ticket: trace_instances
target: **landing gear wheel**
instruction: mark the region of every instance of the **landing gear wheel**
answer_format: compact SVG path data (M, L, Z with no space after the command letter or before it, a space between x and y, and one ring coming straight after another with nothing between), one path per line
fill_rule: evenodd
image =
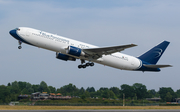
M18 49L21 49L23 47L19 46L18 45Z
M81 65L78 65L78 67L79 69L84 68L91 66L94 66L94 63L93 62L89 62L85 64L82 63L85 63L85 60L81 59Z
M90 63L87 63L84 65L89 66L90 66Z
M90 63L90 66L94 66L94 63Z
M86 65L82 65L83 68L86 68Z
M78 68L81 69L82 67L82 65L78 65Z

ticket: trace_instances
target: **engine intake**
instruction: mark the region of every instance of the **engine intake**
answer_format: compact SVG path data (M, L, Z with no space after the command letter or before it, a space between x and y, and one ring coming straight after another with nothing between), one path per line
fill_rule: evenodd
M76 61L76 58L70 56L60 53L56 53L56 58L59 59L66 61L68 60L72 61Z
M82 49L72 46L68 46L67 51L66 49L66 53L71 55L79 57L80 56L84 56L85 54L82 50Z

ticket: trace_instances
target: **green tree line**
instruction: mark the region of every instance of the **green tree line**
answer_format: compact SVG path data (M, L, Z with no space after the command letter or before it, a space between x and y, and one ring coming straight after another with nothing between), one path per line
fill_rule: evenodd
M110 88L102 87L98 90L94 90L96 89L93 87L87 87L86 89L82 87L80 88L78 88L74 85L70 83L61 87L56 89L56 88L52 86L48 86L43 80L40 84L30 84L29 82L25 82L19 81L20 82L15 81L11 83L6 84L8 85L7 86L3 85L0 85L0 103L8 103L11 101L17 101L19 95L30 95L35 92L39 92L56 93L60 93L64 96L70 96L79 97L83 99L88 98L97 98L116 99L121 99L123 98L123 94L126 99L141 100L147 98L152 98L156 97L161 98L161 102L168 102L175 101L175 98L180 98L180 89L175 92L171 87L162 87L158 90L160 91L155 91L155 89L147 90L146 86L140 83L136 83L132 85L130 85L124 84L119 86L121 87L112 87Z

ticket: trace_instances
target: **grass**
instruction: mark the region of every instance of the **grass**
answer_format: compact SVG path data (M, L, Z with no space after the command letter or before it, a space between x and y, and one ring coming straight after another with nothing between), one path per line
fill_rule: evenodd
M106 110L110 109L108 110L121 109L133 109L131 110L135 109L133 110L142 109L144 110L149 109L180 109L180 106L13 106L1 105L0 108L0 110Z

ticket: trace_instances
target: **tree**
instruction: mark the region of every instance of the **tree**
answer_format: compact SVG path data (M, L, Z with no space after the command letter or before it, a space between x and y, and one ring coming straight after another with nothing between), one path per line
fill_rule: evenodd
M110 90L113 91L114 94L118 97L120 97L120 89L117 87L111 87Z
M18 84L20 92L21 91L25 88L26 88L27 83L25 82L19 81Z
M142 99L146 97L147 93L147 91L146 86L140 83L136 83L132 85L134 86L133 87L135 94L136 94L138 99Z
M177 98L180 98L180 90L179 88L176 92Z
M172 95L171 101L173 101L174 100L175 102L176 95L171 87L162 87L162 88L160 88L159 93L162 100L162 101L166 101L167 100L166 97L167 95ZM168 101L169 101L169 98ZM168 92L170 92L168 93ZM168 93L168 94L167 93ZM170 93L170 94L169 94Z
M26 88L28 89L32 88L32 85L30 83L26 83Z
M85 100L86 97L84 93L82 96L81 94L81 99Z
M107 89L103 91L101 89L102 95L102 97L105 98L109 98L110 97L109 90Z
M59 89L57 89L57 92L59 92L65 96L69 95L70 96L77 96L79 91L78 87L77 89L76 86L70 83L69 85L66 85L62 87Z
M105 87L102 87L98 90L103 91L109 90L109 89Z
M34 92L41 92L39 91L38 91L39 85L32 85L32 90L33 88Z
M34 91L34 89L33 89L31 84L28 82L26 84L26 89L27 89L29 94L33 93Z
M89 92L87 91L86 90L84 94L86 98L89 98L90 96Z
M116 99L117 98L113 91L111 89L109 92L109 98Z
M88 87L86 90L86 91L91 92L95 92L95 91L94 87Z
M6 86L2 85L0 87L0 99L2 104L3 102L6 103L10 102L11 98L10 100L10 92Z
M51 86L47 87L49 88L51 93L55 93L56 92L56 88Z
M167 92L166 96L165 97L165 98L167 102L171 102L172 98L172 94L171 96L170 92Z
M45 92L50 93L50 90L47 85L43 80L40 84L40 85L38 89L39 92Z
M97 97L102 98L104 98L102 96L102 92L99 90L97 90L96 93Z
M81 89L79 91L79 95L80 95L84 94L85 90L82 86Z
M156 97L154 96L158 93L154 90L156 89L150 89L152 90L148 90L148 92L151 97L150 98Z
M55 92L60 93L64 96L67 96L67 91L66 93L65 88L64 90L62 86L61 88L57 88L57 91Z
M97 95L100 97L105 98L109 98L109 89L105 87L101 87L99 90L98 92L97 90Z
M146 97L149 98L160 97L155 95L157 95L157 92L153 89L149 90L148 89Z
M122 84L124 85L121 85L121 90L124 95L125 93L125 98L133 98L135 96L133 87L126 84ZM121 97L123 97L122 95Z
M25 88L21 91L21 94L29 94L28 90Z
M98 97L97 92L91 92L89 93L91 98L95 98Z
M34 89L33 88L29 88L28 90L29 94L30 94L34 93Z
M12 86L11 91L11 93L15 94L19 94L20 93L19 86L18 82L17 81L13 81L15 82L12 82L11 88Z
M7 86L11 86L11 82L10 84L9 82Z
M33 89L31 84L28 82L24 82L20 81L16 83L18 83L19 90L21 95L22 94L30 94L34 92L34 89Z

